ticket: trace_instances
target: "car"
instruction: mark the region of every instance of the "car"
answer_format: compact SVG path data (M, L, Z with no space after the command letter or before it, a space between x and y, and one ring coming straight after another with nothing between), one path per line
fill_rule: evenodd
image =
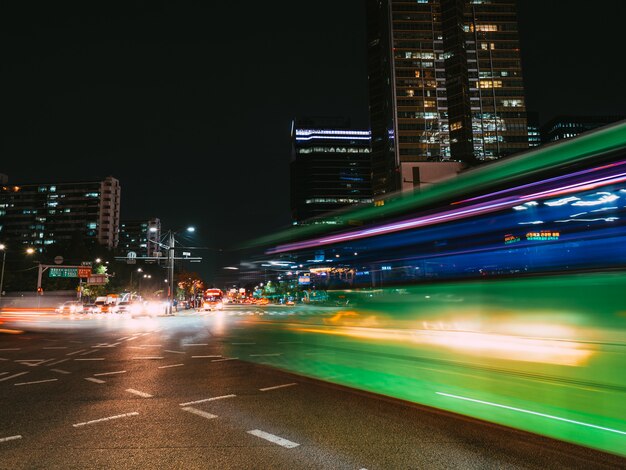
M98 306L94 303L87 303L83 304L83 313L88 314L100 313L100 307Z
M79 313L83 313L83 306L82 302L78 301L66 301L57 307L55 310L57 313L66 314Z

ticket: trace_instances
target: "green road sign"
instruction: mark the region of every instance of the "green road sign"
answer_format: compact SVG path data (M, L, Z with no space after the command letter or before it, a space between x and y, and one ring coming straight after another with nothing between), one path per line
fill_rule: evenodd
M64 278L73 278L78 277L78 268L73 268L53 267L49 267L49 277Z

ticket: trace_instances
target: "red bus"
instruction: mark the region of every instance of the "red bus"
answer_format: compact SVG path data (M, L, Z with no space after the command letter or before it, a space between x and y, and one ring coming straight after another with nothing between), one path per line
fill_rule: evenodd
M210 289L206 289L203 293L203 298L202 309L206 311L217 310L221 310L223 307L223 297L224 295L221 289L212 288Z

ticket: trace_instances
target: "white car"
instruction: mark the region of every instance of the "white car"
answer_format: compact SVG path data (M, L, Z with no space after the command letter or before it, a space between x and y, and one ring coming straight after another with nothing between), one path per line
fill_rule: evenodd
M83 313L83 306L82 302L78 301L66 301L54 310L58 313L64 314L75 313Z

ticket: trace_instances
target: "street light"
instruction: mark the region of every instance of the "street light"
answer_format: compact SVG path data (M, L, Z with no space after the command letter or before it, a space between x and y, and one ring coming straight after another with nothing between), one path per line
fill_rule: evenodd
M175 240L174 235L181 230L176 231L170 230L168 233L168 289L168 295L167 314L170 315L172 314L172 305L174 297L175 292L174 291L175 287L174 280L174 269L175 253L174 255ZM195 232L195 227L191 226L185 229L186 231L191 233Z
M5 266L6 254L6 245L2 244L0 244L0 249L3 253L2 267L0 275L0 305L2 304L3 282Z

